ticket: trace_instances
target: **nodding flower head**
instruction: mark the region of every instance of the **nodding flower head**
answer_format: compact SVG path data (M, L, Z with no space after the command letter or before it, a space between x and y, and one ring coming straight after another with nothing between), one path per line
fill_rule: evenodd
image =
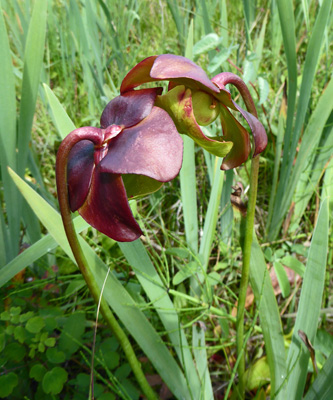
M182 140L172 120L165 110L154 106L156 96L161 93L161 88L130 91L115 98L107 105L102 114L100 128L88 127L79 128L71 132L63 141L58 151L57 162L63 162L62 156L67 150L68 154L67 174L68 196L69 205L72 212L77 210L87 222L101 232L118 241L132 241L138 238L142 232L132 213L127 198L134 198L154 192L177 175L181 167L183 145Z
M169 81L169 91L164 95L158 96L155 104L166 110L173 119L178 131L189 136L199 145L216 156L224 157L221 168L226 170L239 166L248 159L251 151L251 140L247 129L236 119L231 111L239 112L244 118L248 124L253 137L253 157L265 149L267 142L267 136L264 128L257 118L254 104L249 91L245 84L238 76L228 72L219 74L210 81L203 69L185 57L168 54L157 56L150 56L135 66L125 77L121 86L121 93L127 93L144 83L165 80ZM212 138L205 135L200 127L209 124L220 116L222 128L222 135ZM236 86L242 96L248 111L242 109L239 105L232 100L230 92L225 88L228 83Z

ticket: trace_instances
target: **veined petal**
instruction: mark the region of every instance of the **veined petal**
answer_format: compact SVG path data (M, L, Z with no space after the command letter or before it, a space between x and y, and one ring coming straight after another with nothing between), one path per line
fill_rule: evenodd
M135 220L129 206L126 193L121 176L119 175L104 173L101 172L98 165L93 174L90 190L85 202L82 207L78 210L80 214L90 225L111 238L117 241L124 242L136 240L141 236L142 232L138 224Z
M166 182L172 179L179 173L182 162L182 157L183 143L172 120L165 111L157 107L153 107L150 115L138 124L125 130L110 142L107 154L101 162L101 171L117 174L135 174L147 176L161 182Z
M268 142L267 135L265 129L259 120L253 115L247 111L243 109L234 102L234 104L237 109L243 116L249 125L250 129L251 129L254 140L254 152L253 157L254 157L264 151L267 145L267 140Z
M235 119L231 113L225 106L221 105L221 121L223 133L223 137L227 140L233 142L233 147L230 152L223 160L221 167L222 170L226 170L234 168L240 165L247 160L250 153L251 147L250 141L249 134L245 128Z
M192 61L184 57L171 54L164 54L157 57L153 64L150 74L151 77L160 80L170 80L191 88L206 90L208 89L213 92L220 93L218 87L211 82L202 68L200 67Z
M144 83L156 81L157 80L150 76L150 72L153 64L155 60L158 56L150 56L139 63L129 71L123 80L120 89L120 93L122 94Z
M76 211L79 207L81 207L87 197L91 181L92 174L94 169L94 144L88 140L83 140L74 145L69 154L69 158L67 166L67 177L69 196L69 203L72 212Z
M174 88L164 95L157 98L156 105L166 110L173 119L179 132L190 136L197 144L216 156L225 157L229 152L233 146L232 142L224 142L221 137L221 141L212 139L204 135L196 121L193 111L192 100L192 93L190 89L186 89L184 85L181 85Z
M138 123L150 114L156 98L156 96L162 93L162 88L154 88L150 89L145 89L129 91L115 98L108 103L101 116L101 127L104 129L111 125L117 125L125 127L130 127Z

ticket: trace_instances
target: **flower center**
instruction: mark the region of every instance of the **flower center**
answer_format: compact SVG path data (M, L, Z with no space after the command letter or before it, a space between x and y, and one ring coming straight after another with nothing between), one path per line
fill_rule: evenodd
M95 147L94 158L95 165L98 165L101 161L106 155L108 151L108 145L110 141L114 138L120 133L121 133L124 128L123 126L115 125L110 125L105 130L101 130L103 131L104 139L102 144L98 146Z

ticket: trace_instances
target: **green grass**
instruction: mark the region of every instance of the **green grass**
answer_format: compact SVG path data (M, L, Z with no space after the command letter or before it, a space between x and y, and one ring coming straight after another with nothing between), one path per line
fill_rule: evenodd
M143 0L130 0L125 3L102 0L37 0L8 2L1 0L0 31L0 193L0 291L3 304L0 309L0 350L11 345L16 357L1 356L0 379L11 388L11 398L18 399L27 386L27 398L87 399L89 388L84 382L90 372L95 310L73 263L59 218L55 187L55 154L60 142L76 126L99 126L100 114L107 102L117 95L123 77L138 62L149 55L171 53L191 57L212 76L222 71L236 72L247 81L269 138L269 144L260 159L258 195L255 219L255 239L252 245L250 268L250 282L254 297L249 292L245 318L245 339L243 347L247 370L246 399L273 398L314 398L315 390L325 396L333 386L325 377L332 369L333 339L323 331L332 332L332 281L330 275L333 263L332 205L333 193L332 134L333 86L331 78L332 62L332 1L285 0L281 1L175 0L150 2ZM230 196L236 186L243 188L238 201L247 202L250 162L226 174L218 170L221 161L200 149L186 136L183 167L179 176L151 196L137 200L135 212L145 234L141 241L119 245L89 227L78 218L75 225L85 240L84 248L100 287L108 267L112 269L104 294L107 301L128 334L147 376L158 375L154 389L159 393L165 383L176 398L211 399L237 398L237 369L235 309L238 298L242 257L242 217L238 207L231 205ZM108 333L100 319L95 356L95 392L103 399L138 399L140 392L133 375L118 363L113 364L102 351ZM10 307L22 307L19 313L32 312L30 318L39 317L47 324L40 331L55 339L55 348L64 352L65 361L54 363L47 348L29 357L33 344L43 340L35 333L26 333L25 322L16 323L15 310ZM67 320L74 311L84 312L83 332L76 335L77 347L71 355L63 343ZM317 378L309 359L309 350L298 337L298 329L305 332L314 347L319 372ZM68 374L58 393L48 385L45 373L64 375L56 366ZM29 184L15 177L16 183L24 194L24 201L7 170L7 165ZM127 366L123 353L116 344L110 350ZM37 375L37 364L45 367L44 375ZM213 135L220 127L216 124L208 128ZM258 376L258 365L267 365ZM36 375L22 372L33 368ZM56 292L40 290L51 286Z

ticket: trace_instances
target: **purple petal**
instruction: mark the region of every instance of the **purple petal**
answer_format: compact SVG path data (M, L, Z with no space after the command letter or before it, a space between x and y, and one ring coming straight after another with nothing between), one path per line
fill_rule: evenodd
M223 139L233 142L233 146L231 150L223 160L221 167L221 169L226 170L234 168L240 165L247 160L251 149L250 140L249 135L246 129L236 120L228 109L222 105L221 108L221 121L223 133Z
M179 173L182 162L182 157L183 143L172 120L166 111L154 106L149 116L134 127L126 129L114 139L110 143L107 155L101 162L101 171L118 174L135 174L147 176L161 182L166 182L171 180Z
M69 158L67 168L67 177L70 207L72 212L76 211L84 202L88 194L92 175L94 168L94 144L88 140L83 140L74 145L69 154Z
M267 145L267 140L268 142L267 135L265 129L258 119L253 115L247 111L243 109L234 102L234 104L237 109L243 116L249 125L254 139L254 152L253 157L254 157L264 151Z
M155 60L158 56L152 56L143 60L130 70L123 80L120 89L120 93L122 94L144 83L156 81L157 80L150 76L150 72L153 64Z
M101 173L98 165L94 171L91 185L88 196L82 207L78 210L81 216L92 226L98 230L116 241L125 242L136 240L143 234L138 224L135 220L129 206L126 193L121 176L112 174Z
M154 88L152 89L144 89L135 91L133 90L125 93L115 98L108 103L103 112L100 120L102 128L106 128L111 125L117 125L125 127L129 127L135 125L149 115L154 104L157 95L162 94L162 88Z

